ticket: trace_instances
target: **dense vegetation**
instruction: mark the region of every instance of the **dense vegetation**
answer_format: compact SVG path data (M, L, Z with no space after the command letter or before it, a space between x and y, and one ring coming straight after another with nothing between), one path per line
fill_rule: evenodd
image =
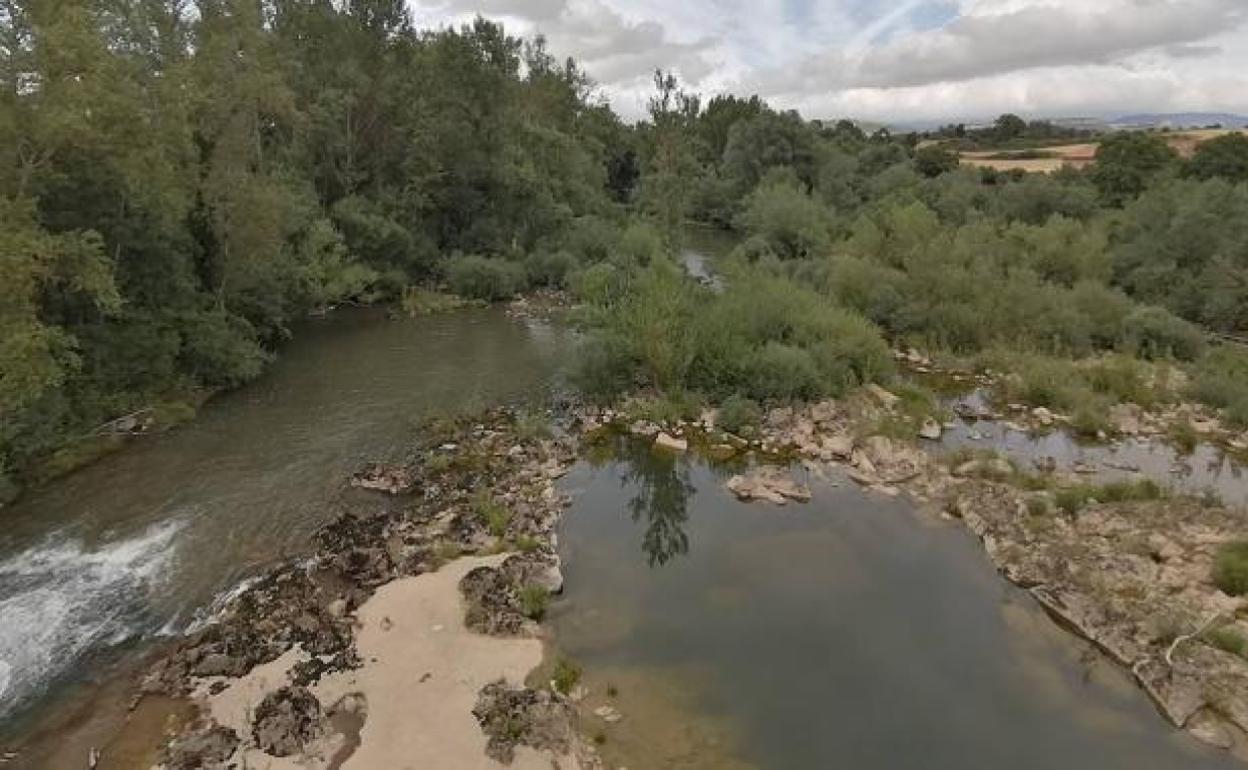
M1248 422L1248 358L1234 349L1209 347L1208 330L1237 334L1248 328L1248 196L1241 174L1248 157L1248 140L1234 136L1205 144L1186 162L1154 134L1124 133L1106 137L1090 170L1031 175L959 168L951 153L881 131L869 137L849 122L827 124L772 110L758 100L717 97L706 106L662 81L649 126L667 126L663 222L691 218L739 232L742 243L725 265L727 289L721 293L685 282L665 263L625 271L606 263L598 271L616 270L612 291L582 291L596 334L586 347L581 374L586 390L610 396L644 383L690 407L703 398L731 401L733 413L751 410L748 403L836 395L867 380L886 380L892 369L885 340L963 358L1016 374L1003 384L1020 400L1075 414L1076 427L1095 434L1103 427L1109 405L1126 400L1149 406L1160 397L1191 396L1226 410L1233 422ZM1024 138L1051 128L1021 125L1005 116L993 130ZM1168 372L1186 367L1195 378L1192 388L1177 393ZM640 182L643 192L658 171L647 167Z
M555 61L540 40L521 42L487 21L435 33L413 30L403 0L196 0L190 3L155 0L16 2L1 3L0 219L0 479L29 471L32 463L109 419L147 407L192 399L196 391L234 385L256 375L299 315L346 300L368 302L395 296L408 284L449 280L456 290L493 300L535 282L555 282L616 214L613 200L629 196L638 165L630 133L609 109L590 100L590 83L573 62Z
M491 302L533 287L570 287L581 300L588 336L579 373L590 392L607 397L639 386L730 401L745 416L761 401L816 397L891 376L888 340L967 355L1009 349L1066 358L1105 352L1195 363L1201 396L1248 419L1243 359L1223 350L1207 353L1203 331L1242 332L1248 325L1248 142L1234 137L1206 144L1187 162L1145 133L1111 137L1091 171L1027 176L961 169L953 152L880 131L868 136L850 121L827 123L772 109L759 98L689 95L670 74L658 73L647 119L627 126L601 101L575 62L555 60L540 39L522 42L489 21L433 32L413 30L402 0L59 0L2 3L0 243L0 488L47 465L72 463L72 447L105 421L148 407L163 409L255 376L302 314L339 303L400 299L415 309L442 306L432 287ZM671 258L681 227L692 218L743 237L721 294L687 280ZM1005 116L977 142L1071 138L1067 131Z

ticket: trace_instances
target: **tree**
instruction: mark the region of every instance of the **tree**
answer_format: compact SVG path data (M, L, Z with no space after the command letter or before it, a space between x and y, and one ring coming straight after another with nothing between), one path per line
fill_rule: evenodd
M1016 115L1007 113L1000 116L996 119L993 128L994 137L999 141L1008 141L1022 136L1027 130L1027 125L1026 121Z
M1119 205L1138 196L1161 174L1177 162L1177 153L1162 139L1149 133L1125 131L1113 135L1102 141L1097 150L1095 163L1091 171L1091 175L1103 198L1112 205Z
M700 98L682 91L674 74L657 70L654 75L655 93L649 101L650 124L646 131L647 161L642 179L642 196L646 210L660 222L666 236L674 240L677 228L683 223L690 209L695 180L700 174L694 140L694 124L700 110Z
M927 177L934 177L957 169L960 164L958 155L938 144L931 144L917 150L915 154L915 168L921 174Z
M1230 133L1205 141L1198 145L1186 169L1187 175L1199 179L1221 178L1234 182L1248 182L1248 135L1240 133Z

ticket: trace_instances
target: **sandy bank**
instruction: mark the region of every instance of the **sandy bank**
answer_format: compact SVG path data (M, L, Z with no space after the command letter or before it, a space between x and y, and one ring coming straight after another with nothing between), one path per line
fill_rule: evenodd
M485 755L487 740L472 712L481 688L501 678L518 687L542 659L542 644L535 638L508 638L481 635L466 628L459 582L474 567L499 565L506 556L457 559L436 572L396 580L379 588L357 611L356 645L362 668L330 674L308 688L327 711L329 725L336 724L335 714L352 713L364 716L354 751L352 737L330 726L298 756L275 757L256 749L251 724L263 697L290 683L292 667L310 658L298 648L236 680L204 680L203 692L208 693L216 681L229 682L226 690L206 697L210 715L245 738L234 760L256 770L306 768L460 770L497 768L503 766ZM561 766L561 757L520 746L511 768L540 770Z

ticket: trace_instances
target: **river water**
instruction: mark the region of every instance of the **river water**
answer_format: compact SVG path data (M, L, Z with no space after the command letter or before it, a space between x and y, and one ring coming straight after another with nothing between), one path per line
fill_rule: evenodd
M604 753L631 768L1102 768L1219 768L1233 765L1170 730L1124 676L1049 623L1024 596L1000 580L961 529L933 526L903 502L869 499L851 485L819 486L812 504L781 509L742 505L723 492L720 471L690 459L676 460L624 445L613 459L579 465L567 481L579 494L562 527L568 589L551 614L558 644L582 664L596 692L614 687L625 720L608 726ZM309 536L351 499L344 481L361 463L402 456L423 418L504 401L542 399L558 386L571 335L544 323L509 318L499 309L395 321L376 310L351 310L305 324L261 380L211 401L195 421L167 434L141 438L125 450L36 492L5 512L0 537L0 767L72 767L119 716L69 748L52 713L120 711L128 680L116 673L154 640L177 634L204 616L223 595L271 563L305 552ZM702 234L684 261L705 271L704 251L723 253L713 234ZM3 746L24 743L43 747L5 765Z
M310 534L337 511L347 476L364 462L398 456L411 444L415 426L426 417L508 400L542 397L552 386L568 350L566 333L544 323L509 318L500 309L459 312L420 319L389 320L383 311L352 308L302 325L269 370L255 383L212 400L195 421L167 434L140 438L120 452L30 495L3 513L0 554L0 737L18 732L69 688L102 676L115 657L111 651L185 629L221 595L267 565L305 551Z
M609 763L637 770L665 768L843 768L891 770L1053 770L1197 770L1238 767L1228 755L1208 750L1166 724L1140 690L1100 655L1056 628L1028 597L999 578L963 527L929 522L904 501L870 497L844 478L836 486L813 481L814 501L780 508L739 502L723 488L725 474L699 461L657 454L649 447L624 440L614 459L578 465L565 481L575 500L562 525L561 542L567 588L552 617L560 651L583 666L591 693L616 692L608 702L624 716L617 724L596 723Z

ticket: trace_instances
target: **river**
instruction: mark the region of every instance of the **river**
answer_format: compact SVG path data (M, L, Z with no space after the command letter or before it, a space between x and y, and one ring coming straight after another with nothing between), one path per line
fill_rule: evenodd
M564 482L575 499L560 528L567 588L551 613L558 649L583 667L590 692L615 691L609 701L624 717L614 725L593 720L609 765L649 770L853 768L859 770L1067 769L1207 770L1240 767L1237 761L1170 727L1125 672L1051 622L1029 596L1000 579L963 525L938 523L904 500L870 496L844 476L827 483L809 477L815 498L807 505L742 504L723 487L727 472L695 459L660 453L626 438L612 458L578 465Z
M1233 763L1169 729L1127 677L1042 617L1029 599L997 577L978 548L960 529L932 525L903 501L870 500L851 485L819 486L812 504L780 510L740 504L723 492L720 471L695 460L664 458L626 448L610 460L579 465L566 483L579 494L562 527L568 591L552 610L556 644L584 665L590 684L616 689L625 720L610 727L603 751L633 767L1049 768L1221 768ZM354 499L344 480L364 462L402 457L422 418L503 401L544 399L558 386L570 346L570 333L493 308L396 321L377 310L348 310L304 323L270 369L255 383L212 400L194 422L166 434L139 438L128 448L30 495L5 513L0 546L0 766L68 767L117 723L141 652L210 615L214 602L268 565L305 552L310 534ZM713 234L704 233L683 256L690 270L707 272L703 251L723 253ZM33 747L5 765L3 745Z
M510 318L500 309L464 311L418 319L390 320L381 310L349 309L303 324L266 373L252 384L211 400L194 421L166 434L139 438L125 449L29 495L4 513L0 542L0 737L10 739L100 682L146 642L186 629L221 595L267 565L305 551L309 536L342 506L345 480L362 463L399 456L411 442L415 426L426 417L508 400L543 397L553 386L568 351L567 334L545 323Z

